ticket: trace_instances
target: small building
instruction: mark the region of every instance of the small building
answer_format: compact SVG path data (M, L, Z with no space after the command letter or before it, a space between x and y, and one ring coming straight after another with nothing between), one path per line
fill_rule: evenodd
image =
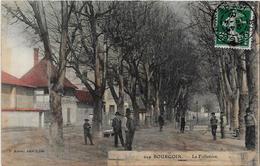
M35 103L34 91L35 87L20 80L14 76L11 75L3 71L1 73L1 83L2 87L1 98L2 124L2 128L13 127L42 127L43 123L43 110L35 108L34 102Z

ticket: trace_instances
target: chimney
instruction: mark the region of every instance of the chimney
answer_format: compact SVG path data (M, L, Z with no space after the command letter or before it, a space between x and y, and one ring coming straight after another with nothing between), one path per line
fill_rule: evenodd
M39 61L39 48L34 48L34 67Z

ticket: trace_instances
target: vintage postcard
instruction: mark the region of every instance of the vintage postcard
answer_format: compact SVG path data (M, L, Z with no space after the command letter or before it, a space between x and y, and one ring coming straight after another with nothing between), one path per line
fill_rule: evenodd
M87 1L79 0L59 1L43 0L23 1L1 0L1 162L2 166L259 166L259 56L259 35L260 1Z

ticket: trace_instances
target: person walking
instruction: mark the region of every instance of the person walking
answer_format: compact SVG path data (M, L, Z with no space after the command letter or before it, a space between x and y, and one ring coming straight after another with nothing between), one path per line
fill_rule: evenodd
M212 112L211 115L210 121L212 134L213 138L213 140L216 140L216 136L217 126L218 121L216 117L214 112Z
M158 118L159 127L160 131L162 131L164 123L164 121L163 114L161 113Z
M124 147L124 142L122 134L122 123L119 116L122 115L118 112L116 112L115 115L115 117L112 122L112 125L114 133L114 146L117 147L118 147L118 136L120 140L122 146Z
M92 136L90 131L91 127L91 125L89 123L89 119L85 119L85 122L83 126L84 130L84 135L85 145L87 145L87 139L89 139L91 145L94 145L92 141Z
M126 141L125 150L127 150L131 151L132 149L132 144L135 132L135 123L133 119L133 114L129 108L127 109L126 110L126 115L127 119L126 126Z
M255 128L256 120L253 114L250 110L250 108L247 108L246 111L246 115L244 117L246 129L245 141L245 145L248 151L249 150L254 150L255 148L255 138L256 140L255 133Z
M181 125L180 132L183 133L184 133L185 127L185 115L182 115L181 118Z
M220 115L220 123L221 135L221 139L224 139L225 137L225 133L226 121L226 117L224 112L222 111Z

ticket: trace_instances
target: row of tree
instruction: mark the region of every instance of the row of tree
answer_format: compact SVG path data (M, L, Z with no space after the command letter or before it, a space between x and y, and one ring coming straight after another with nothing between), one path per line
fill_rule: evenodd
M252 112L257 116L258 109L257 108L257 90L258 68L257 70L259 49L257 51L257 39L255 37L260 32L256 32L256 35L253 35L252 50L219 49L214 47L214 34L211 21L214 14L214 10L219 3L213 2L201 2L199 3L190 3L189 7L191 14L191 23L195 27L192 32L196 37L201 55L200 58L202 69L200 72L201 77L204 81L207 89L216 94L221 110L224 111L228 118L231 130L235 131L238 137L244 138L244 117L246 108L249 107ZM250 5L254 5L256 10L256 2Z

